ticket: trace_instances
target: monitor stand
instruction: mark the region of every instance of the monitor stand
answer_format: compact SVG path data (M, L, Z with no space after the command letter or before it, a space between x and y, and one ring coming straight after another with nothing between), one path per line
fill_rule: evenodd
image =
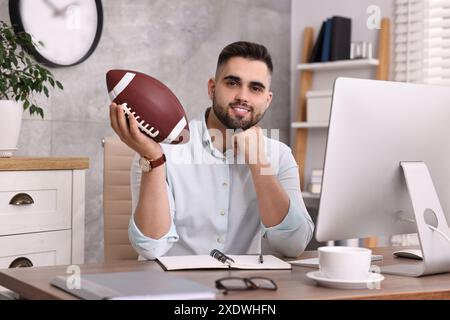
M431 229L429 225L434 227L450 238L450 230L445 217L439 200L426 164L423 162L400 162L405 176L407 186L413 207L423 259L421 263L399 264L380 267L382 273L399 275L416 277L440 273L450 272L450 242L441 234L437 231Z

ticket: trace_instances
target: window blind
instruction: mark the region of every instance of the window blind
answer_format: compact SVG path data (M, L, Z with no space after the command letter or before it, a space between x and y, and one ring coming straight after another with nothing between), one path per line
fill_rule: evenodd
M395 45L395 53L394 57L395 69L395 80L398 81L433 84L440 85L450 85L450 0L396 0L395 15L395 33L394 37Z

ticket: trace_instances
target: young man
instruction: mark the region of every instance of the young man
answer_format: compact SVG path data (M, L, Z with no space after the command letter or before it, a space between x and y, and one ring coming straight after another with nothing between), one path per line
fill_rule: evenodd
M128 128L122 108L112 103L110 110L111 125L122 141L138 153L132 166L132 203L133 213L129 226L129 238L136 251L144 258L151 259L164 255L209 254L213 248L229 254L255 254L261 252L261 240L263 236L272 250L281 255L295 257L304 251L313 234L313 224L301 196L297 165L289 148L281 142L265 137L257 125L270 105L272 98L270 87L273 68L271 58L264 45L246 42L236 42L225 47L219 56L215 78L208 81L208 92L213 104L197 119L190 122L190 142L182 145L160 145L147 137L138 130L135 119L131 118ZM152 159L157 166L147 173L144 159Z

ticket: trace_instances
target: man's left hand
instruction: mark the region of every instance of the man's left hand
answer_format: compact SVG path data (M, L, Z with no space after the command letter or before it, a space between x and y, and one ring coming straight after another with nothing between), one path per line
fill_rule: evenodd
M259 126L253 126L248 129L232 136L234 146L235 154L244 154L245 163L251 166L264 166L268 165L266 154L263 131Z

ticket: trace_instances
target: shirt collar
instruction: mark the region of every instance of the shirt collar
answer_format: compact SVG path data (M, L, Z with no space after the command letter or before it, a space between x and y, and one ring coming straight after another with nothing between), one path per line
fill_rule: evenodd
M211 137L208 130L206 121L207 119L207 115L209 115L209 112L213 112L211 107L206 109L205 110L201 116L201 134L202 144L205 149L215 157L218 158L225 160L233 157L234 155L233 151L231 150L226 150L225 154L216 148L214 146L212 142Z
M211 108L207 108L206 110L202 112L201 117L201 133L202 143L204 147L214 148L213 147L212 141L208 131L207 124L207 120L208 110L212 109Z

